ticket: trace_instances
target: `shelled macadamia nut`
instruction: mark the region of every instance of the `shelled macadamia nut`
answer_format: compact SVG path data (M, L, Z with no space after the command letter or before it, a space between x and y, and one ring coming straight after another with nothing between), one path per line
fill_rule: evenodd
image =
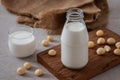
M120 42L118 42L114 45L119 49L120 49Z
M25 73L25 69L21 67L20 66L17 70L17 74L22 75L26 74Z
M30 69L32 67L30 63L29 62L25 62L23 65L25 69Z
M120 49L115 49L114 52L115 55L120 55Z
M36 69L34 74L37 76L39 76L43 75L43 71L40 69Z
M41 44L44 46L48 46L49 45L49 41L47 40L42 40Z
M102 48L98 48L96 51L97 54L100 55L104 55L105 53L105 49L101 47Z
M52 49L48 51L48 54L51 56L55 56L56 55L56 51L53 49Z
M55 39L51 36L47 36L47 40L51 42L55 41L53 40Z
M105 44L105 39L101 37L99 39L98 37L97 44Z
M96 44L92 41L89 41L88 44L88 48L93 48L95 45Z
M113 38L111 37L107 39L107 44L111 45L115 44L116 40Z
M104 34L103 30L98 30L96 33L97 36L99 37L104 35Z
M105 45L104 48L106 52L110 52L111 51L111 47L107 45Z

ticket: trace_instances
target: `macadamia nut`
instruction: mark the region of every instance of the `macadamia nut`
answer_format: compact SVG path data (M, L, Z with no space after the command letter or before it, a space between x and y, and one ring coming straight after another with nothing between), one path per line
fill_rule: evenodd
M104 35L104 34L103 30L98 30L96 33L97 36L99 37Z
M101 37L99 39L98 37L97 44L105 44L105 39Z
M47 36L47 40L51 42L55 41L53 40L55 39L51 36Z
M111 47L107 45L105 45L104 48L106 52L110 52L111 51Z
M42 40L41 44L44 46L48 46L49 45L49 41L47 40Z
M115 49L114 52L115 55L120 55L120 49Z
M33 73L37 76L39 76L43 75L43 71L40 69L35 70L35 73Z
M119 49L120 49L120 42L118 42L114 45Z
M88 48L93 48L95 45L96 44L92 41L89 41L88 44Z
M111 45L115 44L116 40L115 39L111 37L112 38L108 38L107 41L108 44Z
M25 69L21 67L20 66L17 70L17 74L22 75L26 74L25 73Z
M52 49L48 51L48 54L51 56L55 56L56 55L56 51L53 49Z
M30 69L31 68L31 64L29 62L25 62L23 65L25 69Z
M104 55L105 53L105 49L103 48L98 48L96 51L97 54L100 55Z

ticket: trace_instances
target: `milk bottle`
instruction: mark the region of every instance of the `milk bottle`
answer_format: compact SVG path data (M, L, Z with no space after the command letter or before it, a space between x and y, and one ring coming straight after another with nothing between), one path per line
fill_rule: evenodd
M67 12L67 16L66 17L67 19L62 32L61 39L61 60L63 65L69 68L74 69L78 69L84 67L88 62L88 34L85 23L84 22L83 18L83 14L82 10L81 10L77 8L71 8L73 9L69 9Z

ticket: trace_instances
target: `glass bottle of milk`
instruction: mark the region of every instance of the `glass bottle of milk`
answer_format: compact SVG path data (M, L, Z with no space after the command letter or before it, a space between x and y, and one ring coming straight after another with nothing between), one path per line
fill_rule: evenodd
M69 68L74 69L79 69L84 67L88 62L88 34L87 29L85 23L83 19L84 18L83 11L77 8L72 8L67 11L67 15L66 17L67 19L65 24L64 25L64 26L61 37L61 60L63 65Z
M9 33L8 44L10 52L17 57L21 58L30 56L31 55L34 53L36 45L35 38L33 34L33 29L29 27L25 27L19 26L21 27L12 27L9 31Z

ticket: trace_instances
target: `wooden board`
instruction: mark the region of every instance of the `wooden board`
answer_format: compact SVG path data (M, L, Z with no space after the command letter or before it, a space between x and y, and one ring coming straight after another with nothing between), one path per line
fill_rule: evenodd
M67 68L62 65L61 60L61 50L60 45L56 46L52 48L54 49L57 51L57 55L55 57L51 57L47 54L48 52L48 50L44 51L40 53L38 53L37 58L38 62L42 64L45 67L52 73L60 80L88 80L93 77L108 70L113 67L119 64L120 64L120 56L117 56L113 54L113 50L115 49L115 46L111 46L112 50L112 51L103 56L99 56L96 54L96 50L98 47L102 47L105 45L96 45L96 47L92 49L89 49L89 61L87 65L83 69L79 70L72 70ZM105 33L105 35L103 37L106 39L110 37L113 37L117 40L115 41L120 41L120 36L113 32L107 29L103 28L102 29ZM95 34L97 29L96 30L89 32L89 34L90 40L94 41L96 44L96 42L98 38Z

